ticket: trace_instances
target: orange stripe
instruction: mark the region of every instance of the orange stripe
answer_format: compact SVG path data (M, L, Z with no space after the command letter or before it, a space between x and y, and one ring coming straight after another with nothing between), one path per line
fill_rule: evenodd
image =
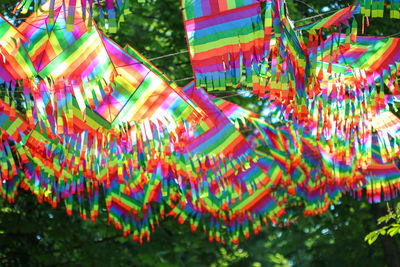
M228 10L227 1L225 0L218 0L219 10L221 12L223 12Z

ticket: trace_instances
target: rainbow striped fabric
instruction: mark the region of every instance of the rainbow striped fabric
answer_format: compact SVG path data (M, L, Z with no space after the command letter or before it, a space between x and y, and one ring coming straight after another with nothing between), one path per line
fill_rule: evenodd
M40 79L38 83L25 79L22 85L34 99L32 110L33 123L25 120L20 128L32 129L25 135L22 150L28 160L21 166L27 178L19 181L20 185L36 194L39 198L56 206L61 200L65 200L68 213L72 212L73 195L77 195L81 217L86 218L88 213L83 206L83 195L87 192L91 205L90 216L93 220L97 216L99 185L104 187L107 206L111 220L126 233L133 233L135 239L149 238L149 230L154 224L157 214L162 214L162 205L168 205L174 210L170 215L193 219L202 217L203 212L211 213L213 221L222 226L226 215L231 219L224 224L231 229L233 240L238 241L238 228L231 228L232 223L242 225L247 236L249 227L248 214L258 221L259 216L277 222L284 210L271 195L268 167L274 164L257 165L257 156L231 122L218 109L203 91L194 89L193 83L183 89L171 87L169 79L164 80L151 64L138 55L139 59L128 53L95 28L77 27L73 32L64 30L62 9L58 10L54 23L50 28L44 16L32 16L20 26L21 31L28 36L33 46L27 49ZM210 226L210 238L220 239L219 227ZM149 206L153 201L160 204L160 210L154 210ZM85 55L81 54L81 47L87 47ZM75 19L82 20L77 11ZM51 28L51 32L43 31ZM198 221L193 223L194 228Z
M37 75L35 70L32 65L31 60L27 52L24 47L20 44L28 40L25 35L7 21L4 17L0 15L0 50L2 58L0 61L0 77L1 81L9 83L14 80L14 88L15 86L15 81L25 79L32 79Z
M264 44L264 35L263 26L260 13L260 4L258 0L221 1L222 0L186 0L182 2L182 7L189 50L196 82L196 88L203 87L210 91L215 90L226 90L226 86L238 87L242 76L242 65L246 72L247 80L251 81L253 75L259 71L258 65L262 60ZM252 82L249 82L248 86L252 86Z
M261 21L259 0L189 0L181 2L196 81L180 89L167 76L131 47L121 48L98 29L91 18L91 2L50 0L16 29L1 16L0 21L0 48L5 60L0 61L0 77L6 89L0 95L0 194L12 202L19 187L32 191L40 201L50 202L53 207L64 201L68 213L77 208L83 218L95 220L99 212L99 190L103 190L109 221L139 242L150 239L150 234L162 218L173 215L182 223L188 220L193 231L200 227L206 232L210 241L238 243L241 235L248 239L251 228L256 234L261 230L261 224L271 222L275 225L293 222L299 215L312 216L326 212L345 192L360 197L364 189L370 201L378 201L395 197L400 184L400 171L396 164L400 151L400 119L388 110L388 104L398 102L399 38L357 37L354 22L348 34L334 34L325 41L317 33L321 28L346 24L350 16L369 9L365 1L342 10L327 18L301 28L311 33L308 47L287 16L282 0L266 1L265 26ZM242 65L245 70L247 86L253 85L253 92L268 99L268 107L263 113L271 122L261 116L220 98L210 96L199 86L205 86L210 90L223 90L228 85L238 86L242 75ZM121 15L112 12L115 3L120 13L127 0L105 1L110 27L115 29L113 19ZM22 114L16 109L15 88L23 90ZM26 8L33 2L28 0L19 4ZM240 132L244 129L252 134L248 136ZM368 1L376 11L375 1Z
M387 109L388 97L383 90L383 86L387 86L394 96L398 94L397 75L397 65L399 61L400 51L399 39L395 38L369 37L357 37L357 43L351 45L347 48L345 44L347 36L334 34L324 42L323 49L318 52L317 73L320 73L317 91L315 87L309 87L308 95L316 95L308 104L310 117L307 128L318 138L322 136L327 140L339 141L360 149L360 153L366 157L363 161L369 162L371 157L371 138L374 125L373 120L381 115Z
M0 14L0 46L3 48L1 49L6 51L10 54L14 54L18 49L20 45L21 41L26 41L26 37L22 34Z
M38 11L38 12L28 17L18 28L24 36L29 39L29 43L25 43L28 53L38 72L41 70L72 44L88 31L88 28L85 24L85 22L80 14L83 14L78 10L76 10L75 15L76 24L71 31L66 31L66 24L65 17L67 16L67 12L63 9L62 5L59 1L54 14L53 24L48 22L47 13ZM45 8L50 3L46 3L44 7Z
M22 14L26 14L34 1L34 10L38 13L44 11L49 22L52 25L58 12L60 12L60 4L65 3L62 8L65 13L66 22L66 31L73 31L76 25L80 23L76 18L76 12L83 13L83 18L85 21L88 16L89 25L92 23L93 9L95 6L98 10L100 19L100 26L110 32L114 34L117 30L119 23L124 21L124 15L130 14L129 8L130 4L130 0L105 0L105 6L101 5L100 1L86 0L70 0L66 1L56 0L47 0L45 4L39 6L39 1L35 0L21 0L15 8L14 13L18 10L20 10ZM143 2L143 0L138 0L138 2ZM106 13L108 17L104 17Z

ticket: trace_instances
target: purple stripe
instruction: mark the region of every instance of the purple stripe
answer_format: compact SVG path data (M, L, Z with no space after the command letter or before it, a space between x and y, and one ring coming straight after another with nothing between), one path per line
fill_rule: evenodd
M8 72L4 69L3 64L0 64L0 76L2 80L6 82L10 82L12 80L16 80L20 78L13 79Z
M202 0L201 3L202 1L202 6L203 16L206 16L211 14L211 8L209 0Z
M115 62L112 63L115 64L117 68L118 67L130 68L134 70L144 77L149 71L150 70L146 67L135 58L126 52L116 45L106 37L102 36L103 43L105 44L105 47L111 56L111 60L113 57L117 58L123 62L123 65L118 64Z
M234 154L233 155L234 158L237 158L243 155L248 154L253 154L253 150L252 149L248 144L246 140L241 136L239 138L242 140L240 149L235 150ZM230 121L229 122L230 124Z
M195 73L203 73L203 74L211 72L217 72L221 71L225 72L223 66L223 62L219 63L221 64L206 65L195 67L194 66ZM234 64L233 64L226 70L229 71L237 69L240 70L240 61L238 60L234 62L236 63ZM237 68L233 67L235 66L239 66Z
M188 23L186 29L188 33L191 31L197 30L218 25L225 23L227 23L241 19L247 18L261 14L260 13L260 6L258 5L254 7L249 9L243 10L239 10L235 12L221 16L214 16L208 19L200 21L196 21L192 23Z

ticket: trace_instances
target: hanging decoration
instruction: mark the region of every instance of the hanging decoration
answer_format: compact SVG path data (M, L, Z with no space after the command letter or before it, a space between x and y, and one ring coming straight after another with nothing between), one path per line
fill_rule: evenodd
M183 15L195 80L182 89L131 46L122 48L100 31L92 19L93 2L50 0L42 5L35 1L34 12L17 29L0 16L0 52L0 80L4 89L0 94L0 194L12 203L19 187L31 191L41 201L49 202L54 208L64 202L68 214L78 210L82 218L95 220L99 212L99 195L104 196L110 222L137 241L150 240L150 234L165 216L175 217L180 223L189 222L193 231L201 227L211 241L239 243L241 235L248 239L251 229L256 234L261 231L261 224L287 225L297 220L298 216L314 216L325 212L346 193L360 198L364 190L370 202L376 202L397 197L400 184L400 171L398 167L400 119L393 113L399 100L398 74L400 39L394 38L359 36L354 15L381 16L383 1L359 1L322 20L296 28L288 16L284 0L217 1L182 0ZM261 115L205 92L242 84L253 89L253 93L266 101L267 108ZM97 2L102 22L107 11L109 30L113 32L129 6L129 1L110 1L105 2L106 10ZM33 1L21 1L17 7L25 13ZM261 21L261 2L265 2L265 22ZM325 39L322 30L332 32ZM396 17L395 3L390 15ZM342 26L346 28L346 34L341 34Z
M19 29L33 41L38 39L42 45L31 47L28 51L32 58L32 64L38 72L39 81L24 80L23 85L34 98L29 107L37 112L32 115L36 124L24 140L23 148L29 161L21 165L26 177L21 183L40 198L49 202L54 206L62 199L66 201L67 212L71 213L75 194L78 198L82 218L87 218L87 213L83 207L85 191L89 197L91 218L96 219L99 187L104 189L110 220L127 233L132 231L135 239L149 238L148 230L149 222L153 221L150 203L166 204L173 210L169 215L178 216L180 221L189 218L203 221L202 214L207 213L221 226L224 216L231 216L229 221L223 220L226 226L231 227L230 220L248 226L247 215L253 214L253 209L258 209L257 215L276 222L284 211L271 195L267 170L256 164L257 156L234 126L213 104L206 94L194 89L192 85L183 90L172 88L153 71L114 43L94 27L89 31L84 24L71 33L61 32L57 21L63 19L61 10L55 21L53 31L43 33L42 27L48 27L45 17L32 15ZM210 229L210 239L220 239L219 227ZM70 42L65 49L58 49L61 37ZM233 228L231 237L237 243L238 235ZM212 137L217 145L203 145ZM248 204L242 205L241 199L247 199ZM130 204L130 199L136 199L135 205ZM76 13L76 20L84 19ZM160 209L152 213L162 214ZM243 177L238 180L236 174ZM130 214L141 214L134 217ZM77 48L88 47L83 50Z
M119 24L125 20L124 16L130 13L130 0L107 0L103 1L95 0L67 0L63 6L58 5L59 0L49 0L43 5L41 5L39 0L20 0L14 10L15 14L18 10L23 14L28 13L29 9L32 5L33 1L33 8L37 15L40 12L42 16L48 17L49 25L53 24L56 16L63 9L62 13L65 13L66 22L66 31L73 31L76 24L75 15L78 7L83 15L83 19L89 23L91 23L95 9L99 14L100 27L112 33L116 32ZM140 3L144 3L146 0L136 0ZM45 9L47 14L44 14L40 11Z
M400 19L400 5L399 1L395 0L386 1L384 0L358 0L361 4L361 12L364 16L374 18L380 18L384 17L384 10L386 5L389 4L390 6L390 18L399 19Z

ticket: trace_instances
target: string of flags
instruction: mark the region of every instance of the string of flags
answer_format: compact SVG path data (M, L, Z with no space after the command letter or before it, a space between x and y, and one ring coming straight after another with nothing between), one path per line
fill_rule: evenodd
M358 1L322 20L298 27L293 26L283 0L210 1L196 0L182 0L182 10L195 80L181 88L131 46L121 47L100 31L93 19L93 8L99 8L101 24L107 12L108 29L114 32L129 8L129 1L105 1L105 10L99 2L50 0L41 5L35 0L33 13L17 28L0 16L0 53L0 79L3 88L0 92L0 194L13 203L19 188L31 191L42 202L49 202L54 208L63 203L68 213L79 211L82 218L96 220L101 203L105 202L110 222L138 242L149 241L151 233L166 215L174 217L181 223L188 222L194 232L200 227L211 241L238 243L241 237L249 238L251 232L260 233L262 224L287 225L296 222L299 216L313 216L324 213L346 193L361 198L364 193L372 203L397 197L400 184L400 170L398 166L400 119L396 116L399 91L400 42L398 38L360 36L355 16L363 16L363 21L384 15L384 1ZM240 106L206 93L213 90L226 90L240 86L251 88L253 93L266 101L271 121ZM400 8L397 1L391 1L390 17L396 18ZM33 1L25 0L15 7L26 13Z

